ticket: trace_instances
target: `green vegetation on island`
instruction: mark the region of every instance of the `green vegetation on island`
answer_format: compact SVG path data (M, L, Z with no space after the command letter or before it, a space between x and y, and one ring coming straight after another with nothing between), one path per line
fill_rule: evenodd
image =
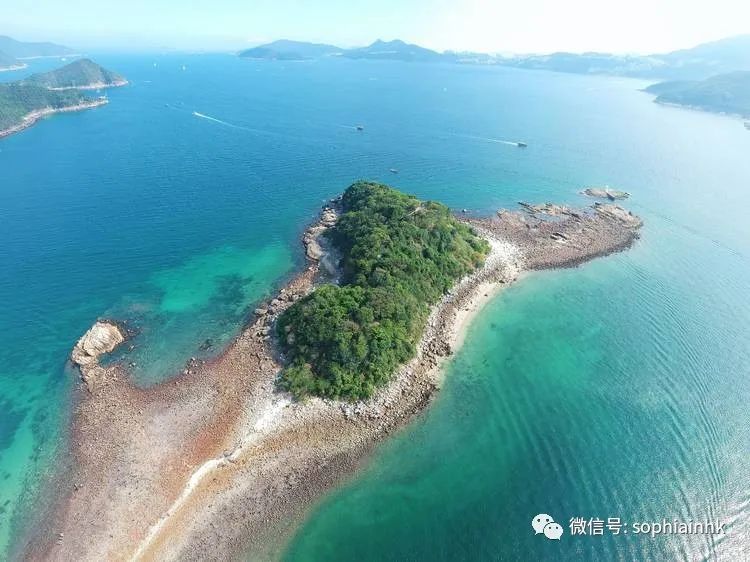
M750 74L747 70L718 75L701 81L678 81L657 83L645 89L648 93L656 94L656 103L673 104L715 112L735 114L750 118Z
M74 90L60 91L53 91L37 85L15 82L0 85L0 132L4 131L21 124L26 116L34 112L49 108L56 110L68 107L77 106L90 100L81 93Z
M48 72L35 74L26 79L25 82L51 89L83 89L122 85L126 83L125 79L118 74L108 70L88 59L79 59L61 68Z
M369 397L377 387L388 381L396 369L414 355L430 309L459 279L482 264L489 249L487 242L454 218L446 206L433 202L424 202L384 185L370 182L357 182L348 188L342 197L342 214L334 227L326 233L341 256L342 285L325 284L293 305L279 317L277 327L280 343L290 362L281 374L281 385L298 398L315 395L333 398L356 399Z

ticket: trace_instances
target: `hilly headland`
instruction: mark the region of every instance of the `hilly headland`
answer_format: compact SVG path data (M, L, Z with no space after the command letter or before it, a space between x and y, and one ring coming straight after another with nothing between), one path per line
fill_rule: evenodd
M31 126L44 117L57 113L73 112L105 105L108 101L106 97L93 98L85 95L83 91L127 85L127 81L122 76L107 70L87 59L79 59L57 70L33 75L23 80L0 84L0 138L19 132Z

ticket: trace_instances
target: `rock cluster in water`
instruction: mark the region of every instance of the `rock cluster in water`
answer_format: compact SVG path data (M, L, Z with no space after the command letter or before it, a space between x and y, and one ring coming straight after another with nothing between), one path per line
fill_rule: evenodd
M590 197L600 198L612 200L612 201L620 199L626 199L631 195L627 192L618 190L614 190L606 187L604 188L586 188L581 193Z

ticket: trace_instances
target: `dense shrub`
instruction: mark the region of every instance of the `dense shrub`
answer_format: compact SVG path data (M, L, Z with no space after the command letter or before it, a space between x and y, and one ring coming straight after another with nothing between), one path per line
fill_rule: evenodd
M312 394L335 398L355 399L369 397L377 387L387 382L397 367L413 356L431 306L460 278L480 265L489 249L486 242L474 234L469 227L455 220L446 206L432 202L422 202L382 184L358 181L347 189L342 200L343 212L336 225L328 234L342 256L343 281L341 286L324 285L293 305L280 317L277 325L280 341L291 362L282 374L281 385L299 398Z

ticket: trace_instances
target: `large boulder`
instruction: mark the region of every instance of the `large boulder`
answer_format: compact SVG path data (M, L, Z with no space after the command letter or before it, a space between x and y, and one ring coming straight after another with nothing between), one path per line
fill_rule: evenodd
M112 352L116 347L125 341L125 336L118 325L109 321L97 321L79 340L71 352L71 360L79 366L97 365L100 355Z

